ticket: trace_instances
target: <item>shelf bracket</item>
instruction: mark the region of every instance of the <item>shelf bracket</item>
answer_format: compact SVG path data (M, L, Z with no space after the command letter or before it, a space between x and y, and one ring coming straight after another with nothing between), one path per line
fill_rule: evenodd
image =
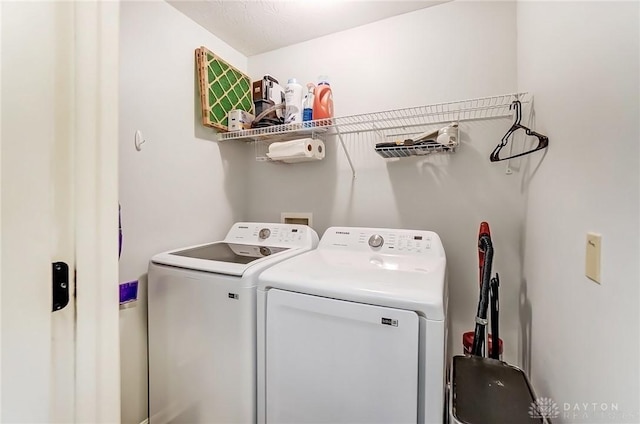
M352 179L355 179L356 175L354 167L348 151L346 148L343 138L342 134L340 132L339 127L335 126L337 134L337 135L339 139L343 150L345 154L350 167L352 171Z

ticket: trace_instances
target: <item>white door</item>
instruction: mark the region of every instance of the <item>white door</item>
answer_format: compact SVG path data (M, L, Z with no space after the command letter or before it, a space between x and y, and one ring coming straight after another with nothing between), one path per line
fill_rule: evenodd
M266 333L266 423L416 423L418 408L418 357L419 323L417 313L272 289L267 294Z
M119 422L119 377L117 261L117 102L117 39L118 3L102 4L95 2L0 2L0 100L0 184L1 356L0 422ZM52 313L52 262L68 263L70 302L64 309Z

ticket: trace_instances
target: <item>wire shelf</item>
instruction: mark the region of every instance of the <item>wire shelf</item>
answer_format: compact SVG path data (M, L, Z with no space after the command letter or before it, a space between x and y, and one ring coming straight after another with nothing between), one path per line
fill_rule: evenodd
M270 142L277 141L286 141L292 139L309 137L314 138L319 134L325 134L333 128L330 119L325 120L310 121L302 123L277 125L261 128L223 133L218 133L218 141L236 140L249 142L260 141Z
M234 140L249 141L281 141L298 137L303 137L318 133L343 135L355 133L375 132L384 137L399 136L410 134L420 133L422 128L442 123L488 119L513 115L510 109L512 102L519 99L522 104L530 103L531 99L530 93L522 92L481 98L369 113L339 117L293 124L287 124L218 134L218 141Z
M381 147L376 147L375 150L378 154L384 158L399 158L413 156L421 156L438 152L455 152L455 147L451 146L447 146L440 144L434 143L430 144L409 146Z

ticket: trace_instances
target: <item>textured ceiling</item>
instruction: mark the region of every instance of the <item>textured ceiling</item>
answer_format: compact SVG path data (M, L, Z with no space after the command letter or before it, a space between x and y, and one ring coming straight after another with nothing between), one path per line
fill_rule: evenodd
M177 9L246 56L251 56L376 21L449 1L406 1L400 0L390 1L318 0L300 0L278 1L255 0L251 1L221 0L203 0L199 1L181 0L172 0L168 2Z

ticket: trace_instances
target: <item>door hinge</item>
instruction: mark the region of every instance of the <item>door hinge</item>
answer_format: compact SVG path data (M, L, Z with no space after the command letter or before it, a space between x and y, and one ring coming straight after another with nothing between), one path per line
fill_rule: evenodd
M52 311L57 311L66 307L69 302L69 268L67 264L63 262L54 262L52 265Z

